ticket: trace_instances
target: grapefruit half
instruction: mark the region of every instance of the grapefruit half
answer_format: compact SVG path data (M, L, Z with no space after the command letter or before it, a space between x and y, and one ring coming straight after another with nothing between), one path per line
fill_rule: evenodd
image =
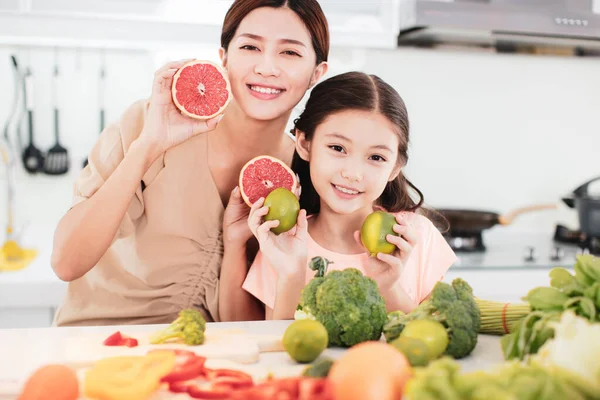
M277 188L285 188L295 194L298 184L295 173L282 161L274 157L263 155L252 159L245 164L240 173L239 180L239 189L245 203L250 206L260 198L266 198L267 195Z
M224 70L219 66L211 61L201 60L192 60L183 65L175 74L171 88L173 101L177 108L185 115L192 118L203 120L207 120L221 114L230 102L232 97L230 83Z

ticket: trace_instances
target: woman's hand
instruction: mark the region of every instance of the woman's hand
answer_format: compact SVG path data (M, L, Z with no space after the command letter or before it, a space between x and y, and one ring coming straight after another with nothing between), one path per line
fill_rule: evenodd
M368 276L374 279L382 291L386 291L390 290L403 274L406 263L417 243L417 234L413 228L405 223L401 216L396 215L396 220L397 224L394 224L393 229L399 236L387 234L386 240L397 247L393 254L376 253L376 257L369 257L369 271ZM355 240L362 246L360 238L360 231L354 233Z
M290 231L277 235L270 231L280 223L276 220L263 222L263 218L268 212L268 207L263 205L265 200L261 198L252 205L248 221L249 228L259 242L261 251L268 261L277 271L279 278L298 275L298 266L307 265L307 246L308 234L307 229L308 225L307 221L306 210L300 210L297 220L296 226Z
M174 75L188 60L169 62L156 71L154 78L148 111L143 130L139 138L151 148L153 160L169 149L196 135L213 130L220 119L220 115L205 121L195 119L182 115L173 102L171 91Z
M235 246L241 247L253 236L248 224L248 219L250 208L243 200L238 186L236 186L232 192L227 206L224 212L223 221L223 236L225 245L232 244Z

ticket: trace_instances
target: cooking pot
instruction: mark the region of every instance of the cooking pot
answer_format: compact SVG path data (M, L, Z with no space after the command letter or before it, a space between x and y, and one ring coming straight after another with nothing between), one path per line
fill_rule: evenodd
M522 214L540 210L553 209L557 208L557 204L538 204L515 209L505 214L500 214L496 212L477 210L455 209L436 209L448 222L450 226L449 233L451 236L472 235L480 234L483 230L488 229L496 225L507 225L511 224L515 218Z
M590 195L588 192L588 186L592 183L600 180L600 177L596 177L583 184L576 189L569 195L563 198L562 201L569 207L577 210L580 228L581 232L593 237L600 237L600 195Z

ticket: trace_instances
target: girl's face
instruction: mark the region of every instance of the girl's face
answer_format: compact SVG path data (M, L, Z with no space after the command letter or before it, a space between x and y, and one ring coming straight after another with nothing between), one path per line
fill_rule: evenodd
M389 120L379 113L359 111L344 111L330 116L318 126L311 141L307 142L303 134L299 135L296 146L300 156L309 162L311 180L321 199L321 209L327 208L338 214L349 214L359 211L372 211L373 204L380 197L389 181L394 179L399 174L398 154L399 138Z
M221 48L221 57L230 79L233 95L238 105L249 117L260 120L270 120L275 119L291 111L299 102L311 86L315 84L326 71L326 63L316 66L316 57L310 34L300 18L291 10L285 7L281 8L262 7L252 11L242 20L226 52Z

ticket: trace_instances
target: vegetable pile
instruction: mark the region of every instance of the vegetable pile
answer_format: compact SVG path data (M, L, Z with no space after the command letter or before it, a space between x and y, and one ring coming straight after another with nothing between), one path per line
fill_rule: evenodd
M365 341L380 339L387 314L385 302L374 280L363 275L359 270L352 268L326 273L329 261L321 257L314 257L310 263L310 268L317 271L316 276L303 288L295 319L309 318L315 319L324 325L328 334L328 346L349 347Z
M528 355L535 354L546 341L554 336L554 331L552 323L558 321L564 312L571 311L593 323L599 321L600 299L600 258L590 255L579 255L574 266L574 276L564 268L555 268L550 271L550 287L538 287L531 290L524 299L530 306L532 311L515 326L513 332L501 338L502 349L506 359L525 359Z
M444 353L458 359L463 358L469 355L476 346L478 333L480 326L480 311L474 299L471 286L465 281L460 278L455 278L451 285L444 282L436 283L429 298L421 303L415 310L407 314L400 311L396 311L389 313L383 332L387 341L391 342L400 336L405 327L410 321L424 319L432 319L443 324L448 333L449 341Z

